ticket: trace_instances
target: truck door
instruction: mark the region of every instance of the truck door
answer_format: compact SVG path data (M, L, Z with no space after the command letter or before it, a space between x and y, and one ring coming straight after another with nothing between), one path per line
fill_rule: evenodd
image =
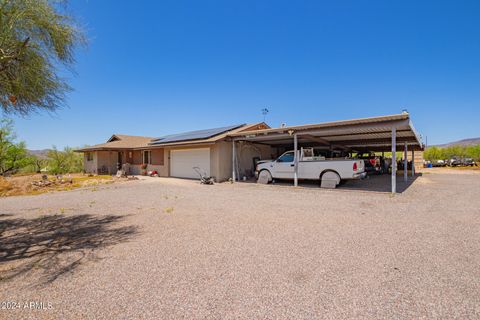
M294 152L287 152L282 155L275 161L274 168L274 172L272 173L274 178L285 179L293 179L294 173Z

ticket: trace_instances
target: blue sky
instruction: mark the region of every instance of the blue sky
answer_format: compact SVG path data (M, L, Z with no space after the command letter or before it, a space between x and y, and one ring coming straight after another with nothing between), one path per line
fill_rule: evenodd
M416 129L432 144L480 136L480 1L474 1L169 1L113 1L71 0L70 11L76 15L85 27L90 43L87 49L78 49L76 75L68 77L75 90L68 97L69 106L53 114L41 113L24 118L14 117L17 134L32 149L102 143L113 133L156 136L184 131L262 120L261 109L266 106L270 111L266 121L272 126L278 126L283 122L292 125L399 113L405 108L410 112Z

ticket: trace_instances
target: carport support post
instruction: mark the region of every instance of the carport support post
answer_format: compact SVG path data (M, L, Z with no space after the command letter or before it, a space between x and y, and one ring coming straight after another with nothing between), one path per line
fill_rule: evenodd
M235 140L232 140L232 182L235 182L236 180L236 174L235 170L236 170L235 166L236 150Z
M404 181L407 182L408 180L408 151L407 142L405 142L404 145Z
M298 153L297 151L298 147L297 134L294 134L294 186L297 187L298 185Z
M412 161L411 176L414 177L415 175L415 168L414 155L415 157L413 146L412 149Z
M392 160L391 179L391 190L392 194L396 194L396 172L397 168L396 159L396 127L392 127Z

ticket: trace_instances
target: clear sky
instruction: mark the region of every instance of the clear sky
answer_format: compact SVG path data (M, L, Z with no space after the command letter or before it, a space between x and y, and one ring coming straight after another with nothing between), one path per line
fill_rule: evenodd
M291 125L400 113L403 108L408 110L418 131L432 144L480 136L480 1L318 1L208 1L155 1L71 0L71 10L85 26L90 42L89 47L78 51L77 75L68 77L75 90L68 98L69 107L52 114L42 113L23 118L14 117L18 136L32 149L102 143L113 133L156 136L190 130L261 121L263 106L271 110L266 121L273 127L284 122Z

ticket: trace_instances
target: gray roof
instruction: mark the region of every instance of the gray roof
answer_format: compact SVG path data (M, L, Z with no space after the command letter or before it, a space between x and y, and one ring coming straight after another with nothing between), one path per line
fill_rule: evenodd
M297 134L297 140L299 144L317 144L342 146L354 150L377 151L390 151L392 142L392 127L396 128L397 151L403 151L405 142L409 145L409 149L422 150L424 147L420 136L416 131L410 119L410 114L406 113L383 116L339 121L296 126L243 131L229 134L229 136L238 141L247 141L280 146L288 146L293 144L293 133Z
M239 124L237 125L233 125L224 127L208 129L186 132L177 134L169 135L162 137L153 139L149 144L152 145L157 145L167 143L184 141L191 140L207 139L226 132L232 130L236 129L245 125L246 124Z

